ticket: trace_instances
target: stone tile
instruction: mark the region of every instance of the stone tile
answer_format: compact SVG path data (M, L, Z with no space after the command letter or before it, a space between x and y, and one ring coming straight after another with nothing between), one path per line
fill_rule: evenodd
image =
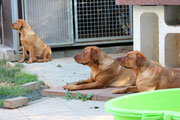
M113 115L112 115L108 113L104 110L104 105L103 107L99 107L99 109L95 109L85 110L81 110L77 112L78 113L76 114L81 113L81 116L89 118L91 120L113 120Z
M61 119L62 120L89 120L91 119L86 116L85 116L77 115L79 116L75 115L77 116L68 116Z
M52 88L44 90L42 92L43 95L52 96L64 96L67 91L65 90L61 87L54 87L56 88Z
M65 104L65 105L70 107L74 112L79 112L83 111L81 112L86 111L103 111L104 113L104 108L105 102L93 101L89 100L84 102L80 100L74 100L68 101L61 98L58 98L58 100ZM97 109L94 109L95 106L100 108Z
M47 99L43 101L41 101L37 103L26 106L18 109L20 112L27 116L30 116L41 115L54 113L69 112L71 113L72 111L69 107L65 105L61 102L55 98L51 98Z
M71 112L66 111L68 112L64 112L52 113L42 114L30 116L26 116L29 118L27 119L34 120L76 120L78 117Z
M14 97L16 98L12 98L4 100L4 102L3 107L6 108L15 109L13 108L21 107L27 105L28 105L28 98L26 97Z
M40 89L40 81L36 81L38 82L31 82L21 85L20 87L25 89L29 91L38 90Z
M59 100L68 106L75 112L77 116L79 116L79 120L94 120L92 119L99 120L105 120L103 119L107 120L110 119L108 120L113 120L113 119L112 115L111 115L106 112L105 112L104 108L105 102L93 101L87 101L83 102L79 100L75 100L67 101L63 99L59 98ZM78 118L73 115L73 116L73 120L77 118ZM100 108L97 109L94 109L95 106ZM66 119L68 118L67 116L65 119L69 120L71 119ZM70 117L69 118L71 118L72 116Z
M114 119L113 115L97 115L95 116L90 116L89 119L92 120L114 120Z
M0 109L0 120L30 120L26 117L16 109L11 110L9 109Z
M89 95L87 94L92 93L93 95L92 100L102 101L106 101L111 99L117 97L124 95L127 95L125 94L112 94L112 90L114 89L118 89L116 88L105 88L103 89L98 89L82 90L74 91L70 91L74 97L75 95L76 97L76 93L78 92L82 94L83 95ZM52 96L57 96L59 97L64 96L67 91L63 89L62 85L61 87L58 87L49 89L43 90L43 95Z
M0 116L4 116L0 120L45 120L113 120L111 115L105 112L104 108L105 102L95 101L87 101L83 102L79 100L75 100L67 101L61 98L48 98L44 99L38 101L40 102L36 102L25 107L16 109L14 110L5 110L5 112L4 113L4 109L0 109ZM94 109L92 108L96 106L100 108L97 109ZM12 114L12 116L8 115L11 114Z
M56 87L64 85L67 83L76 82L74 81L84 80L88 78L89 77L90 69L89 67L79 64L76 63L73 58L69 57L67 57L65 58L57 59L53 59L53 61L42 63L38 63L26 64L24 63L25 68L24 66L23 70L29 73L36 74L40 77L38 77L39 80L43 80L45 83L46 84L51 87ZM58 64L61 64L62 67L60 68L57 67Z

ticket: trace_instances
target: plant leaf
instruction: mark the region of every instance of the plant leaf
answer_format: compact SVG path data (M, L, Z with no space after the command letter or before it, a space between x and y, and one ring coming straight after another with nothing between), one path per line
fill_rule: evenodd
M68 100L72 100L74 98L72 94L68 91L67 93L66 91L66 96L62 96L63 99Z
M80 94L82 93L76 93L76 99L80 100L84 97Z
M87 100L90 100L93 96L92 92L91 94L90 92L86 97Z

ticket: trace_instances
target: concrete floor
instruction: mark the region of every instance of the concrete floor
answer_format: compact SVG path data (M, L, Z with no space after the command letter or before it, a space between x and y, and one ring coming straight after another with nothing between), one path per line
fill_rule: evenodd
M34 102L27 106L12 110L6 109L0 109L0 120L113 120L113 116L105 112L104 107L105 102L92 101L88 101L84 102L78 100L66 101L60 98L54 98L46 97L48 98L43 98L40 100ZM99 109L95 109L94 107L99 107Z

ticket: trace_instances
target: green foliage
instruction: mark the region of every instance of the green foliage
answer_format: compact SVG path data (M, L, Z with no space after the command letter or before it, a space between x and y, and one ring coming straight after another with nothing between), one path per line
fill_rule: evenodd
M93 94L91 93L86 96L87 95L83 95L80 93L76 93L76 97L72 97L74 96L68 91L66 94L66 96L62 96L63 99L70 100L75 99L83 101L90 100L91 100L91 99L93 96Z
M3 66L5 66L7 62L8 61L4 58L0 60L0 67Z
M16 65L15 63L15 68L20 69L24 68L24 65L21 63L17 63Z
M0 108L3 107L4 100L0 100Z
M34 74L30 74L23 72L21 72L21 70L24 66L23 64L19 64L19 63L14 66L16 67L11 68L5 67L7 66L3 64L6 64L6 60L4 59L3 58L0 62L0 74L1 72L0 77L0 82L5 82L14 83L18 85L21 85L29 82L33 82L38 80L38 76Z
M29 82L33 82L38 81L38 76L34 74L29 74L24 72L20 72L16 74L15 77L14 81L11 82L13 82L17 84L17 85L21 85Z
M44 81L40 80L39 83L40 81L40 85L45 85Z
M67 93L66 91L66 96L62 96L63 99L68 100L72 100L74 98L72 94L68 91Z
M86 96L87 95L83 95L80 93L76 93L77 97L76 95L76 99L84 101L88 100L92 100L91 99L93 96L93 94L91 93Z
M0 74L1 72L0 77L0 82L12 82L15 77L15 75L21 70L15 69L11 69L4 67L0 67Z
M5 64L7 63L6 59L1 59L0 62L0 83L7 83L5 84L1 84L0 89L0 107L1 107L3 103L3 99L9 98L13 97L26 95L26 94L30 92L22 88L18 86L29 82L39 81L38 80L38 76L34 74L29 74L21 71L21 69L25 66L22 64L15 64L15 66L13 67L9 67Z
M60 64L58 64L57 67L62 68L62 65Z
M26 90L17 86L1 86L0 89L0 96L10 96L11 97L23 95L26 93Z

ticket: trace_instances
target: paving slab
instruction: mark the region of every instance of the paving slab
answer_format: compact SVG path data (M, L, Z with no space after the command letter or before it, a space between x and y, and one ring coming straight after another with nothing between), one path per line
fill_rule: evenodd
M1 107L0 112L0 120L29 120L29 119L16 109L2 109Z
M27 106L16 109L11 110L7 109L0 108L0 120L113 120L113 115L110 114L105 111L104 108L105 102L101 101L95 101L89 100L84 102L79 100L74 100L68 101L63 99L59 97L46 97L39 100L35 101L31 103ZM94 109L94 107L98 107L98 109Z
M89 77L90 69L89 67L79 64L76 63L72 57L65 57L67 58L53 59L53 61L41 63L36 63L28 64L24 63L24 66L23 71L33 74L37 74L38 75L38 79L44 81L46 85L47 85L50 87L56 87L67 84L68 83L74 82L87 79ZM56 66L60 65L63 67L58 67Z
M67 101L63 99L59 98L58 98L60 101L68 106L74 111L75 111L76 115L80 117L80 119L78 120L113 120L113 116L106 112L104 109L105 102L101 101L94 101L90 100L83 102L79 100L75 100ZM98 109L93 109L93 107L98 107ZM72 120L74 120L73 118Z
M21 114L21 116L25 116L28 120L113 120L113 115L108 114L104 109L105 102L99 101L92 101L90 100L83 102L79 100L74 100L68 101L58 97L47 97L46 99L40 100L37 102L30 104L27 106L20 108L18 108L16 112L22 113ZM94 106L98 107L98 109L93 109ZM19 120L21 119L16 119ZM1 108L0 110L1 112Z
M48 115L48 114L50 115L54 113L65 113L63 114L70 112L68 113L72 113L72 110L66 105L61 102L55 98L48 98L50 99L46 99L40 102L33 104L20 108L17 109L26 116L35 116Z
M18 107L22 107L23 106L28 105L28 98L26 97L14 97L16 98L12 98L4 100L3 108L4 107L5 108L13 109Z
M21 85L20 87L25 89L29 91L39 90L40 88L40 81L35 81L37 82L31 82Z
M126 94L112 94L112 90L117 89L121 89L119 88L106 88L102 89L96 89L84 90L72 91L68 91L71 92L73 96L76 96L76 93L81 93L83 95L89 95L87 94L92 93L93 95L92 100L101 101L106 101L111 99L117 97L125 95L128 95ZM56 96L60 97L65 96L65 95L67 91L63 89L63 87L61 86L59 87L52 88L44 90L43 90L42 94L46 96L54 96L58 97Z

